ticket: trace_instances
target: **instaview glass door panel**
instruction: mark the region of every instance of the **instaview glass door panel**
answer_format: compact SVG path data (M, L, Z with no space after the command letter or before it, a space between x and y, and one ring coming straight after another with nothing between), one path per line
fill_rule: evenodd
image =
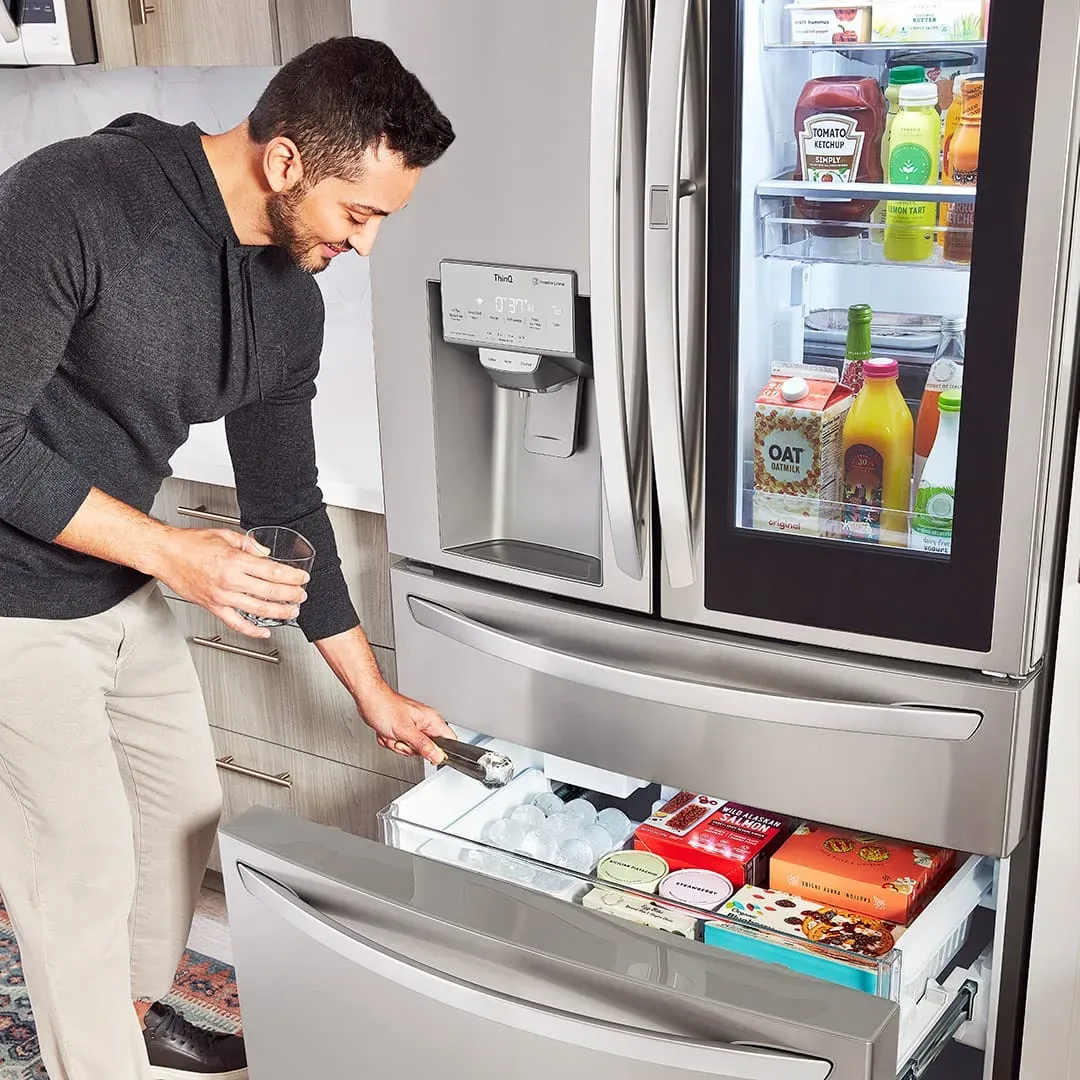
M795 0L744 0L712 8L704 596L709 611L984 654L992 651L998 576L1027 574L1026 565L1002 565L1000 539L1007 455L1031 452L1031 437L1010 410L1014 380L1043 377L1024 368L1017 337L1042 4L1015 0L878 0L840 8Z

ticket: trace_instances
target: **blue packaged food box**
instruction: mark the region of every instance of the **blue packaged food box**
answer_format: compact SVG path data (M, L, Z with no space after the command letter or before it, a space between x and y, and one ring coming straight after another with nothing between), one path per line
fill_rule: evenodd
M880 993L896 955L892 952L904 928L881 920L808 901L783 892L750 886L740 889L718 912L719 919L705 923L703 939L706 944L843 986L873 994Z

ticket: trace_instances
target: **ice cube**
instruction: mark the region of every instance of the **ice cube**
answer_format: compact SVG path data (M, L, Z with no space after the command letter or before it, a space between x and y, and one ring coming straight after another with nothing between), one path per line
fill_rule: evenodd
M598 860L611 851L614 845L611 834L601 824L594 824L587 827L583 833L583 838L593 852L594 860Z
M581 824L577 818L565 811L556 814L547 819L547 829L560 844L564 840L578 836L581 832Z
M504 850L515 851L523 840L527 830L517 822L504 818L492 823L485 833L485 837L488 842Z
M545 815L549 817L563 810L565 805L562 799L551 791L542 791L533 797L532 804L540 809Z
M508 867L504 876L515 883L525 885L532 885L535 881L537 870L529 864L519 859L507 859Z
M579 838L570 838L562 842L559 847L557 856L558 864L568 869L583 873L587 873L592 868L594 860L592 848L583 840Z
M566 808L566 812L578 820L579 823L583 828L596 822L597 818L597 812L594 806L582 797L574 800L567 804Z
M544 862L553 862L558 845L553 836L545 829L533 829L526 834L520 846L521 853Z
M510 815L510 820L519 824L527 830L533 830L538 828L546 822L546 816L540 808L531 804L524 804L515 808Z
M486 861L487 853L477 848L470 847L460 849L458 856L458 861L470 869L477 871L482 871L486 869Z
M624 812L615 807L608 807L598 814L598 824L608 832L612 839L613 843L621 843L630 832L631 824L630 820Z

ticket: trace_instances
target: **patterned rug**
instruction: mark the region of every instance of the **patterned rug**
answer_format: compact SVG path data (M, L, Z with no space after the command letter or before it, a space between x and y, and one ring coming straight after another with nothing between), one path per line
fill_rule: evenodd
M40 1059L37 1038L17 947L6 911L0 905L0 1080L47 1080L48 1075ZM192 1021L204 1027L231 1033L240 1031L240 1010L233 967L191 951L186 951L172 991L165 1000Z

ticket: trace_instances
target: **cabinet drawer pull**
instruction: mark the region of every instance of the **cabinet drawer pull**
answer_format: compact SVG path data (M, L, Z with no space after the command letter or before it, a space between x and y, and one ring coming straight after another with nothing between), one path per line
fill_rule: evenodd
M290 773L286 771L276 774L271 774L250 768L236 763L232 755L227 755L215 760L219 769L289 789L292 787L292 779Z
M191 640L194 645L272 664L280 664L281 660L277 648L267 654L227 643L218 634L213 637L192 636Z
M224 514L208 511L205 505L194 507L177 506L178 515L205 521L218 523L237 528L241 526L240 518Z

